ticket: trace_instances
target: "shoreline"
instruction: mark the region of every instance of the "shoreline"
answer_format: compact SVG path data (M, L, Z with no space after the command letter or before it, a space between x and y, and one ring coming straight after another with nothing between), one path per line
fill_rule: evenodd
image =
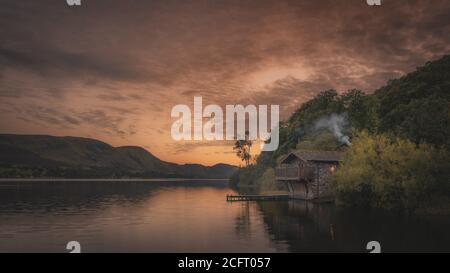
M214 181L225 182L230 180L227 178L219 179L221 178L0 178L0 183L5 182L163 182L167 181L167 182L190 181Z

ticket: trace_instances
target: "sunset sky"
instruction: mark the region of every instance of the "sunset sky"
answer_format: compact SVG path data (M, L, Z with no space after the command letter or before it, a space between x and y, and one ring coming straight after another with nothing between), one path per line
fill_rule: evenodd
M384 0L381 7L369 7L364 0L280 0L160 0L82 0L82 7L68 7L65 0L0 0L0 133L42 134L89 137L101 140L115 146L130 145L141 146L163 160L180 163L199 163L210 165L221 162L240 164L229 143L212 141L188 142L177 142L171 139L171 108L178 104L192 105L194 96L202 96L205 104L280 104L281 118L286 118L300 105L321 91L332 88L342 92L354 87L369 92L429 61L450 53L450 0L417 1Z

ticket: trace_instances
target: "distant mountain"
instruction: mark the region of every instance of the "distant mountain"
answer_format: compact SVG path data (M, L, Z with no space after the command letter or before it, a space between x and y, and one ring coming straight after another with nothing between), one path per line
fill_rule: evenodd
M237 167L225 164L219 164L209 167L197 164L187 164L181 165L162 161L143 148L134 146L114 147L106 143L93 139L77 137L59 137L43 135L22 135L0 134L0 177L55 177L78 178L111 178L128 177L151 178L173 177L194 178L228 178L236 171Z

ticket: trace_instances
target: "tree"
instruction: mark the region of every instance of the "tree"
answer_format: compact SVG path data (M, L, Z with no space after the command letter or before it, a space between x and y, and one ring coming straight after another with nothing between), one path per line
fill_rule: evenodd
M366 132L360 132L353 138L353 144L346 152L342 163L335 176L335 187L338 198L344 205L376 207L391 209L415 209L435 198L441 196L449 196L450 183L448 179L450 174L449 155L445 149L436 148L428 144L422 144L418 145L408 140L397 138L391 138L385 135L371 135Z
M361 91L356 89L352 89L343 94L339 98L345 110L343 111L347 112L350 122L353 128L357 130L367 130L372 133L376 133L379 121L377 112L378 108L378 102L376 97L368 95Z
M246 131L245 139L243 140L237 140L234 145L233 150L236 151L236 155L243 161L245 162L246 166L249 166L250 164L251 157L251 153L250 153L253 142L249 139L249 133L250 132Z
M429 97L429 98L418 100L412 100L408 105L401 105L389 112L384 119L383 127L384 131L388 128L396 134L417 143L428 143L433 144L436 146L446 146L450 148L450 102L437 97Z

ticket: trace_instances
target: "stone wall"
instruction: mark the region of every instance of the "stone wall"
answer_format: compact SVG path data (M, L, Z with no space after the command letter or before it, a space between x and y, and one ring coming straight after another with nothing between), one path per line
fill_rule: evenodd
M288 182L288 186L290 193L291 197L297 199L310 200L321 199L325 200L333 198L331 187L331 180L333 172L332 167L337 168L336 164L332 163L317 163L310 162L306 163L306 167L312 167L316 169L314 178L312 181L294 182Z
M336 165L331 163L319 163L317 164L318 170L318 174L316 177L314 182L316 187L318 186L318 192L316 189L315 194L315 198L319 198L323 199L330 198L332 197L331 182L332 177L333 173L332 168L336 168Z

